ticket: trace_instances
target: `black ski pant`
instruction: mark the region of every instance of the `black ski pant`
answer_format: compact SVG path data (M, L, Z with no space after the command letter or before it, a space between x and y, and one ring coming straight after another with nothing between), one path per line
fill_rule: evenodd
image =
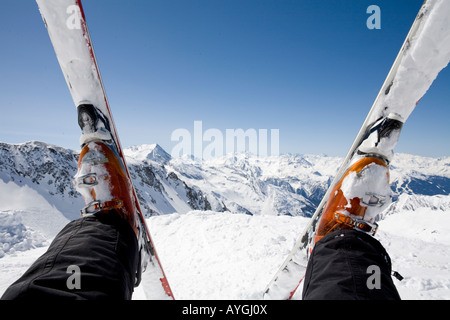
M399 300L400 298L391 276L391 259L381 244L371 236L359 231L351 229L332 232L316 243L309 259L304 281L303 300Z
M138 246L136 237L130 225L115 213L83 218L68 223L65 227L55 238L45 253L14 283L8 288L1 298L5 300L28 299L73 299L78 300L91 299L113 299L122 300L131 299L138 262Z

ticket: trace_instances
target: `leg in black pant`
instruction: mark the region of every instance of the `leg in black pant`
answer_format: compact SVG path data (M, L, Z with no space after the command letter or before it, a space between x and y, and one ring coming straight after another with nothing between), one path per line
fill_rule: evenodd
M104 215L91 216L70 222L56 237L45 254L40 257L25 273L22 277L9 287L1 298L6 300L19 299L53 299L57 298L72 299L131 299L138 262L138 246L135 234L129 224L116 213L112 212ZM69 278L79 276L78 288ZM79 275L73 274L74 270L79 271Z
M365 233L350 229L334 231L326 236L316 243L308 263L303 291L303 300L343 300L366 300L379 299L398 300L400 297L391 277L391 261L386 251L378 241Z

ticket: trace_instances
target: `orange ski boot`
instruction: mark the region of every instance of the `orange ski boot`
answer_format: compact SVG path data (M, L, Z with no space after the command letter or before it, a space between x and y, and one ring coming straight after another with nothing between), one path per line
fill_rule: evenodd
M78 113L78 122L82 132L80 139L80 144L82 147L78 163L78 171L74 179L74 184L78 192L82 194L86 205L81 211L82 216L106 214L115 212L129 223L138 238L139 236L139 222L133 196L133 188L129 180L125 166L118 154L116 145L111 135L111 130L109 122L105 116L88 101L84 101L77 107Z
M83 147L79 158L78 167L78 171L75 177L75 187L81 193L84 198L86 207L81 210L82 217L93 215L107 214L111 212L115 212L129 223L138 238L139 236L139 225L132 193L132 187L126 173L125 167L116 152L114 147L103 141L98 140L87 142Z
M328 234L336 230L347 229L354 229L374 235L378 226L375 221L375 217L389 205L391 197L391 191L389 185L389 172L387 164L383 159L372 156L368 156L359 159L349 167L342 177L332 190L317 227L314 240L315 243Z
M404 121L400 115L392 113L385 117L378 119L367 131L356 151L352 162L331 191L312 240L312 245L331 232L342 229L354 229L374 235L378 227L375 221L377 215L387 208L391 201L391 192L389 182L389 170L388 165L393 155L393 150L398 140Z

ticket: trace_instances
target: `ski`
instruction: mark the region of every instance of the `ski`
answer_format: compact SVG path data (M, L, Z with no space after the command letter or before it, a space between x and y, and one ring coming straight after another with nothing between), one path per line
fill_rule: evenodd
M388 139L386 146L376 146L391 151L398 141L400 131L403 124L413 111L419 101L429 88L441 70L446 67L450 59L450 49L448 45L450 38L450 1L442 0L425 0L390 70L386 79L348 153L342 163L328 190L308 224L300 235L292 250L265 289L263 294L265 299L291 299L301 287L309 255L311 252L316 228L333 188L342 177L351 162L357 157L358 153L371 154L370 146L379 142L373 140L377 138L373 133L376 126L380 131L383 125L388 122L391 127L393 122L398 132ZM384 160L391 161L392 154L388 154Z
M80 0L36 0L42 17L48 32L60 66L70 91L73 101L78 110L80 126L83 130L79 145L83 145L83 140L95 138L99 140L110 141L122 162L131 185L131 179L108 102L90 37L83 8ZM136 276L135 287L139 286L142 280L146 288L145 292L148 299L175 299L159 259L136 194L134 187L132 185L132 195L134 199L134 204L138 213L139 233L140 263ZM92 132L82 126L82 109L89 112L102 127ZM90 177L83 177L83 183L89 183Z

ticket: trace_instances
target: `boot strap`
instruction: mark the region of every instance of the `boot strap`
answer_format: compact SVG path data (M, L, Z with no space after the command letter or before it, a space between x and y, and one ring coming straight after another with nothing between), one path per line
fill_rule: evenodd
M378 224L376 223L370 223L362 219L356 219L342 213L337 212L339 213L335 213L335 220L339 223L347 226L356 230L364 232L372 236L374 236L378 228Z
M113 200L101 202L102 201L95 200L91 202L85 207L81 209L81 213L82 217L90 216L99 212L119 208L123 206L123 201L119 199L113 199Z

